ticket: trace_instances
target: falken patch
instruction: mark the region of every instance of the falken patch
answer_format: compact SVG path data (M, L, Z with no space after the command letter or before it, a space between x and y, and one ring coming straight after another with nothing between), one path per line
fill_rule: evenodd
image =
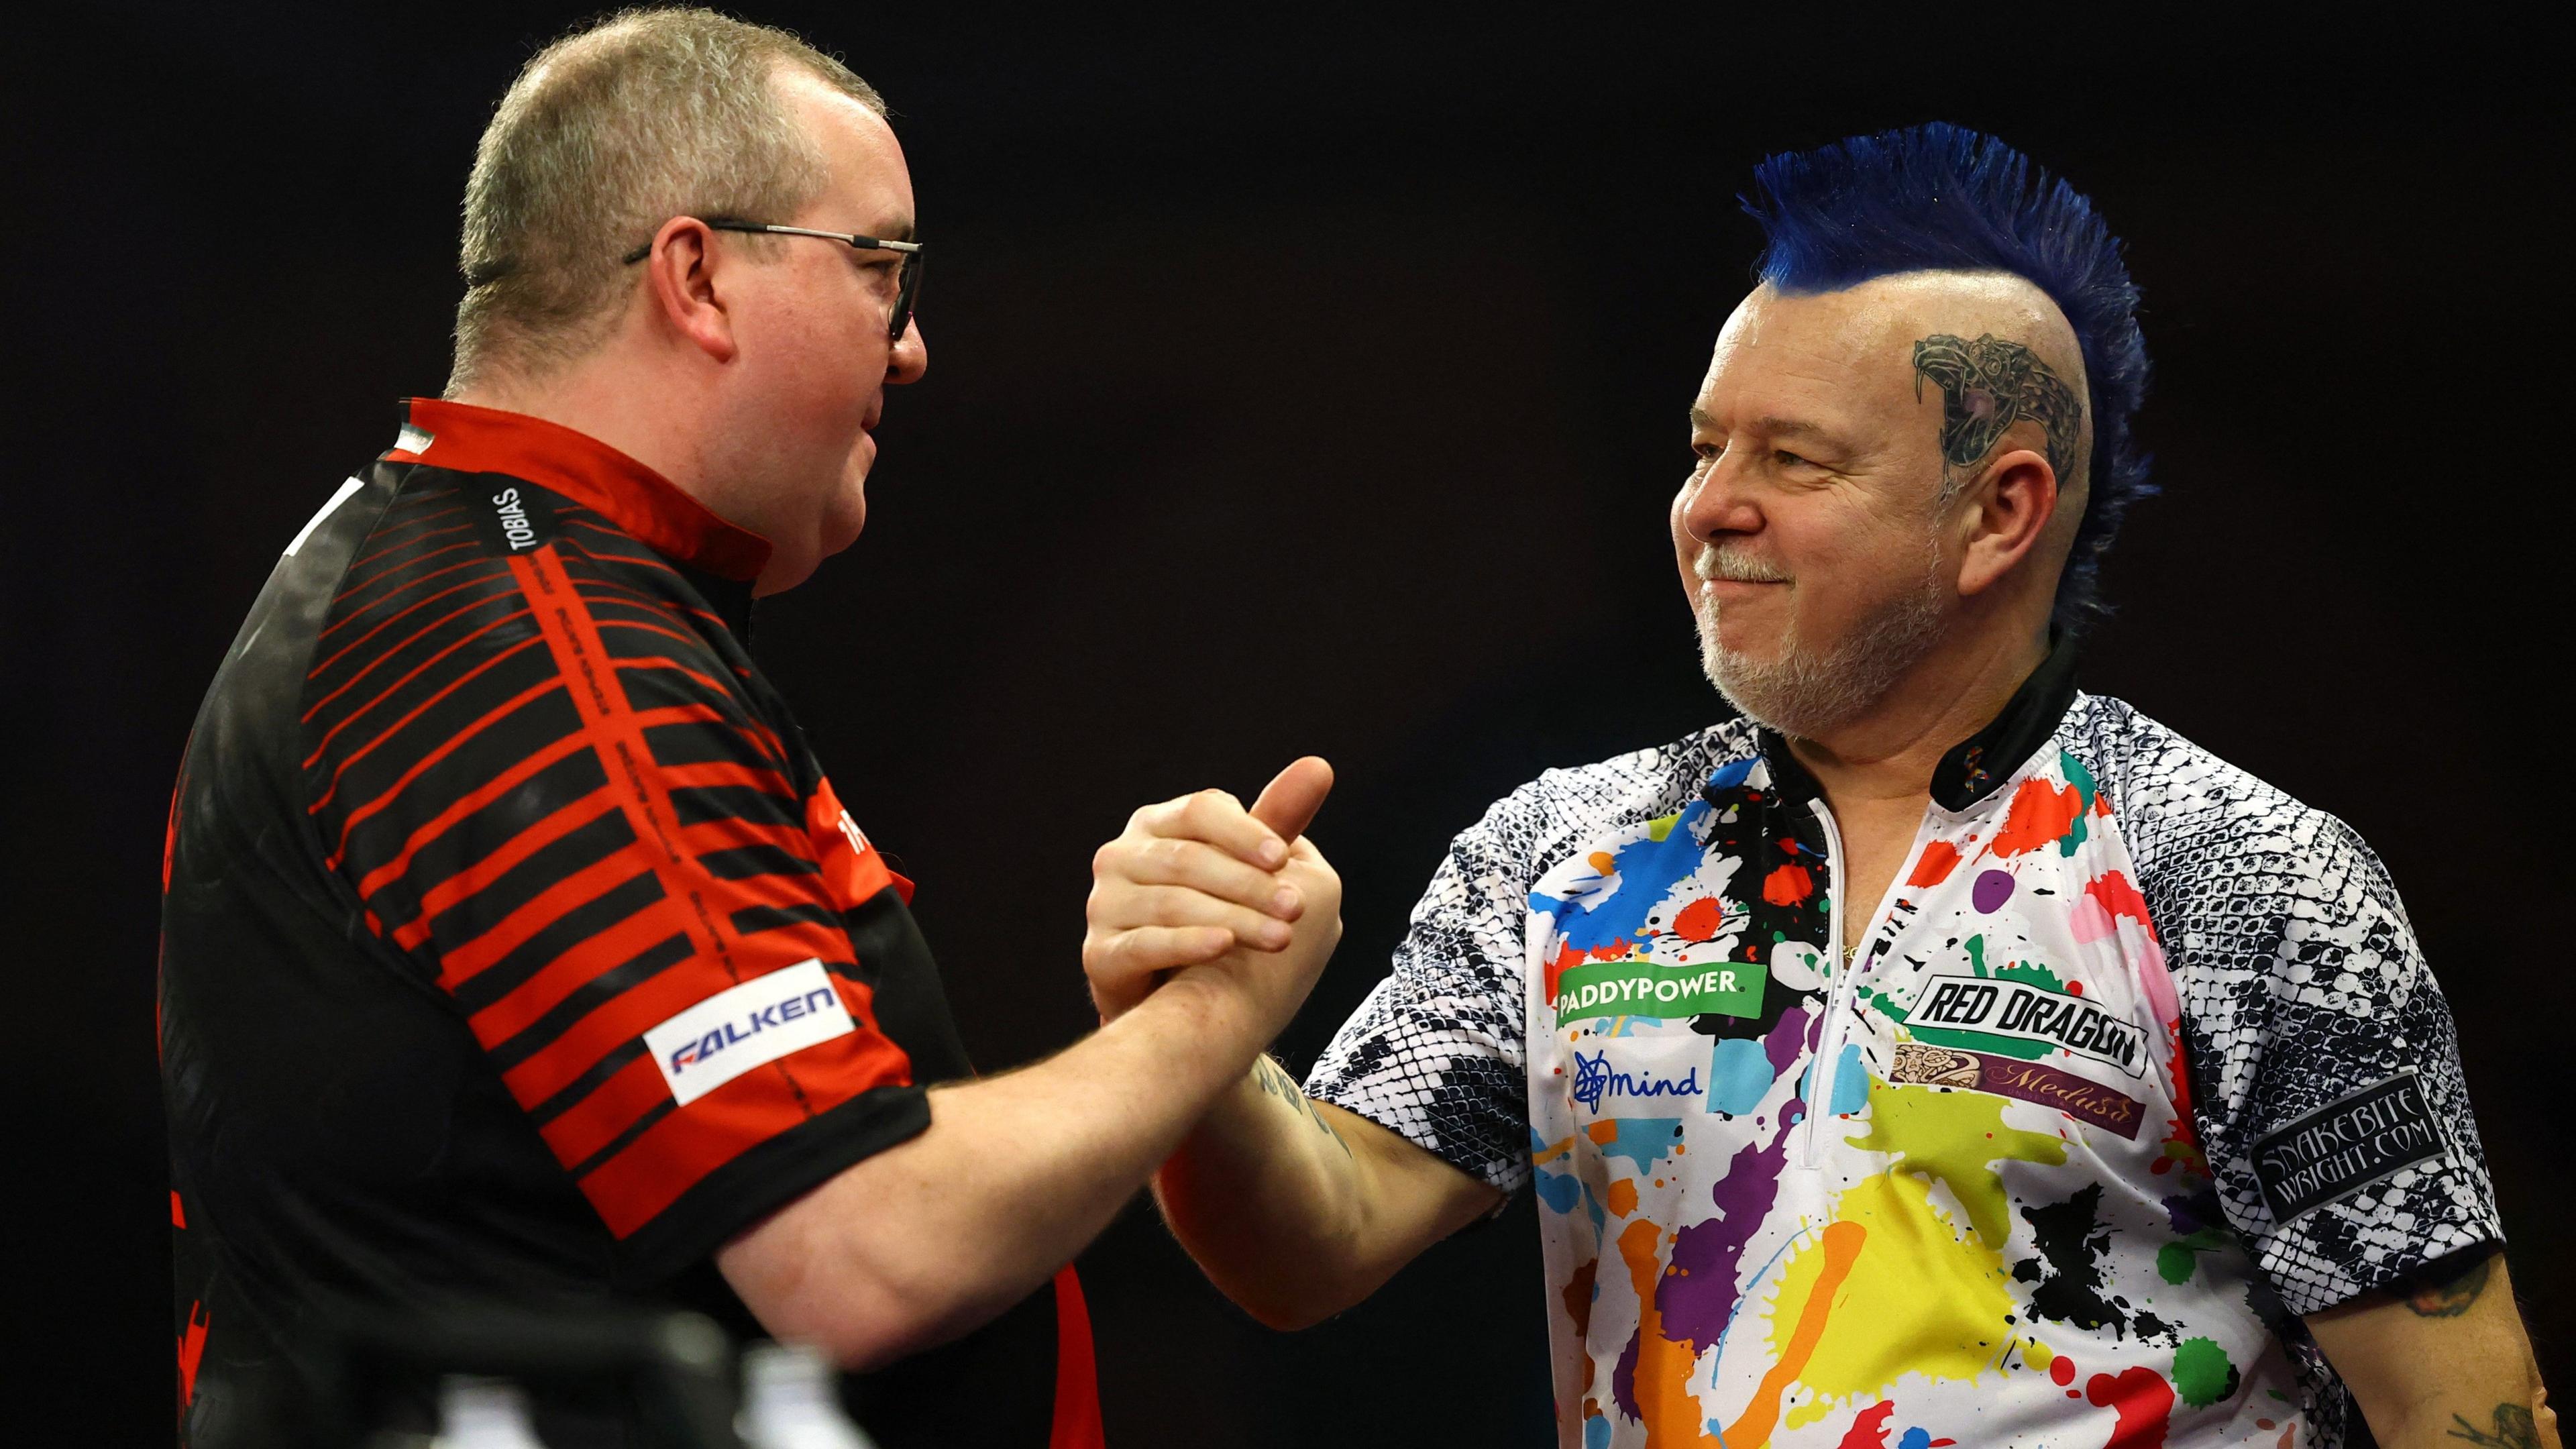
M811 959L764 974L709 997L644 1033L644 1041L678 1105L684 1106L753 1069L804 1048L848 1034L856 1026L821 960Z
M2256 1139L2251 1154L2256 1175L2276 1223L2286 1224L2324 1204L2445 1154L2448 1146L2425 1098L2417 1073L2410 1069L2331 1102Z

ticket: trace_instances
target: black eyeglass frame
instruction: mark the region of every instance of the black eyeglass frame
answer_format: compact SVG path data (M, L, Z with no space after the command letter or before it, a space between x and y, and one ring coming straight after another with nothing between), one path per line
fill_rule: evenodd
M924 243L886 239L785 225L752 223L716 218L705 222L711 229L747 233L815 237L843 242L856 250L888 250L901 255L896 299L889 318L889 339L899 341L909 327L919 289L924 257ZM650 254L652 245L649 241L620 259L623 266L640 262Z

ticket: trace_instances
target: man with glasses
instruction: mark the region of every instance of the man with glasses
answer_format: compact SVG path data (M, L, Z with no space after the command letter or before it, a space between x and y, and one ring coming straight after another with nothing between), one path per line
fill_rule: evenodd
M1035 1067L973 1081L902 879L852 820L746 648L752 598L793 586L859 535L884 390L922 377L927 347L912 313L924 261L904 159L872 89L793 37L696 10L629 14L548 47L520 74L482 137L466 198L455 370L445 399L407 402L393 447L349 479L287 547L199 714L168 825L160 1025L173 1158L181 1431L201 1448L293 1442L282 1420L313 1391L313 1332L335 1303L393 1312L452 1297L553 1309L694 1306L738 1330L809 1341L865 1376L850 1385L861 1418L885 1444L1097 1444L1087 1322L1068 1264L1296 1009L1338 931L1338 883L1299 832L1330 782L1319 761L1291 767L1255 822L1211 796L1144 813L1222 841L1271 882L1262 907L1162 938L1175 975L1116 1023ZM547 1444L628 1443L606 1414L541 1406Z

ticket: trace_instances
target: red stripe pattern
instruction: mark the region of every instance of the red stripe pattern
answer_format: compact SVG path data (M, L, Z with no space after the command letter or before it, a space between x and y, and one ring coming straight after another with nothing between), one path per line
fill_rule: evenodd
M827 783L789 755L748 694L747 671L709 638L724 626L670 565L566 496L544 497L558 527L540 547L507 553L474 536L474 489L424 485L420 472L374 528L333 603L306 687L301 755L320 846L363 903L367 925L448 994L512 1094L615 1236L629 1238L742 1153L865 1093L911 1083L910 1060L877 1026L870 987L841 917L895 881L845 818ZM644 1032L735 984L811 959L823 962L857 1029L762 1065L680 1108L642 1042Z

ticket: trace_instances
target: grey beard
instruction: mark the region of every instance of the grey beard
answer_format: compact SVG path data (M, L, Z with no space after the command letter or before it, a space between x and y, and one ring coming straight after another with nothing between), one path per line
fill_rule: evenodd
M1944 610L1937 574L1938 554L1928 550L1923 575L1913 588L1891 600L1876 617L1866 620L1838 645L1820 653L1804 650L1793 639L1777 661L1758 662L1723 648L1718 638L1715 601L1703 599L1697 610L1704 672L1725 699L1743 716L1787 736L1816 740L1861 715L1883 698L1903 675L1927 654L1941 632Z

